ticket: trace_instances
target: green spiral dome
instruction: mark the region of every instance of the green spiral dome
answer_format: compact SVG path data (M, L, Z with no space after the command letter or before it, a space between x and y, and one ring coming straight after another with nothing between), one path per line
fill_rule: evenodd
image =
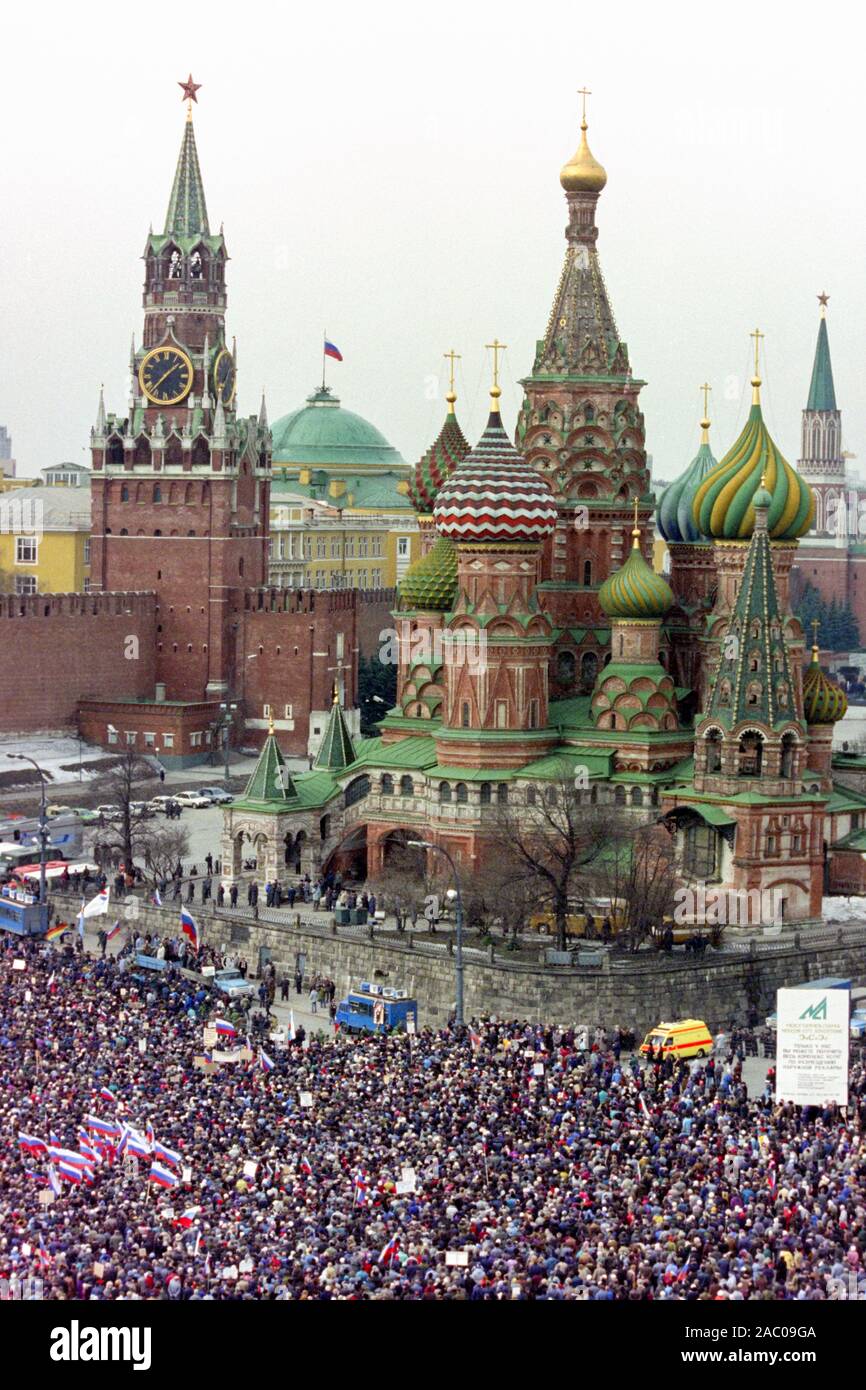
M754 402L745 426L737 440L715 469L708 474L695 493L692 510L693 518L700 533L717 540L748 540L753 533L755 516L754 505L755 494L763 476L770 499L767 527L771 540L794 540L803 535L813 523L815 503L811 489L784 458L773 441L764 423L759 401Z
M633 547L623 566L607 578L601 586L598 594L599 604L610 619L660 621L674 603L674 596L667 582L652 570L644 558L639 547L639 539L635 537Z
M457 552L451 541L441 536L427 554L420 557L410 566L399 586L400 609L446 612L452 608L457 588Z
M847 697L843 690L825 675L820 664L818 647L813 647L812 660L803 681L803 700L804 714L808 724L814 725L835 723L844 717L848 707Z

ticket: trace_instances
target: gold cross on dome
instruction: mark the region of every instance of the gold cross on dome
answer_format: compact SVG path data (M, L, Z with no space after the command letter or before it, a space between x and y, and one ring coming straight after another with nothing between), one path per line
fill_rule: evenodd
M448 360L450 364L449 369L449 389L451 394L454 394L454 389L455 373L454 364L456 360L461 360L461 355L456 353L453 349L443 354L444 358Z
M484 345L493 351L494 355L493 382L495 388L499 386L499 353L504 351L508 346L499 342L498 338L495 338L493 342Z
M755 341L755 376L759 376L759 362L760 340L766 335L756 328L750 335Z
M811 624L813 631L813 644L818 645L818 631L820 624L820 620L816 618L813 619Z
M591 90L583 88L578 90L578 95L580 95L582 99L582 122L586 122L586 98L592 95Z
M712 389L712 388L706 381L699 389L703 392L704 398L704 418L707 418L708 412L708 396Z

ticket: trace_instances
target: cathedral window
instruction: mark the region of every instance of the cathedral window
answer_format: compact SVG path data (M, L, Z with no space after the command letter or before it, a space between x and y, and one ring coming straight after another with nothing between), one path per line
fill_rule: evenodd
M780 774L784 779L791 779L794 775L797 742L791 733L783 735L781 747Z
M592 652L586 652L581 659L581 693L586 694L591 694L594 687L598 672L598 656Z
M706 737L706 773L717 773L721 771L721 760L722 750L721 735L718 730L711 730Z
M121 502L129 502L129 490L128 486L124 485L121 489Z
M583 582L584 586L591 586L592 582L592 564L591 560L585 560L583 567Z
M136 441L134 453L134 464L137 466L149 467L151 463L151 451L149 442L144 436L140 436Z
M158 503L162 501L162 493L160 484L155 484L153 488L153 502Z
M759 640L761 636L761 623L759 619L754 619L751 624L750 633L752 640Z
M501 729L507 727L508 723L508 703L504 700L496 700L496 727Z
M687 875L697 878L709 879L716 875L717 850L717 836L713 828L701 820L688 825L685 831L684 840L683 867Z
M408 775L403 775L400 780L400 792L401 796L410 796L414 794L414 783L412 777Z
M393 778L390 774L386 773L382 775L381 782L381 791L383 795L392 795L394 790L394 785Z
M757 733L749 731L741 736L739 742L739 762L738 775L742 777L757 777L761 775L762 766L763 740Z
M757 650L752 650L749 655L749 668L750 672L758 672L760 668L760 652Z
M549 787L545 795L545 801L548 806L554 807L558 805L558 796L556 787Z
M766 842L766 855L769 857L774 857L777 852L777 838L775 834L768 834Z
M193 466L205 466L209 464L210 460L210 449L204 437L198 436L193 443L192 452L192 462Z
M446 782L441 782L439 785L439 799L440 803L450 803L452 799L452 795L450 783Z
M614 804L618 806L624 806L626 803L626 792L625 788L621 786L616 786L614 793Z
M780 682L777 686L776 694L779 707L785 709L788 705L788 687L786 682Z
M107 450L107 458L110 466L119 466L123 464L124 454L123 445L121 439L116 436L112 436L108 443Z
M468 789L466 784L462 782L456 784L455 793L456 802L460 804L466 804L468 801Z
M500 805L508 805L508 784L504 782L500 782L497 786L497 803Z
M536 789L532 787L527 788L526 798L527 804L534 806L537 800L536 793Z
M632 790L631 799L631 803L633 807L643 807L643 794L640 787L634 787Z
M539 702L537 698L532 698L529 704L529 729L537 729L539 726Z
M748 684L746 694L746 704L749 706L757 706L760 702L762 694L762 686L760 682L755 681Z
M344 803L346 808L369 795L370 788L370 780L369 776L365 774L355 779L346 787L344 798Z
M720 683L719 694L719 704L723 707L730 707L732 696L732 689L730 681L724 680Z
M491 795L492 791L491 784L487 783L482 783L480 789L480 803L483 805L487 805L491 804Z
M178 249L174 248L171 252L168 263L167 272L167 278L174 280L182 278L183 269L182 258Z
M189 261L190 278L194 280L198 280L203 278L204 264L200 253L197 248L192 254Z
M461 726L464 728L469 728L471 723L470 718L470 706L468 701L463 701L461 707Z
M574 683L576 671L576 662L574 653L570 651L561 651L557 657L557 670L556 674L557 682L562 686L569 686Z

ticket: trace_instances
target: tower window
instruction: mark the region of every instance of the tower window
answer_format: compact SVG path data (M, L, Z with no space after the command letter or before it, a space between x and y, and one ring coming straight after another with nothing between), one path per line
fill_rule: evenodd
M468 701L463 701L461 708L461 726L464 728L470 728L470 706Z
M583 582L584 586L590 586L592 583L592 564L591 560L585 560L583 568Z

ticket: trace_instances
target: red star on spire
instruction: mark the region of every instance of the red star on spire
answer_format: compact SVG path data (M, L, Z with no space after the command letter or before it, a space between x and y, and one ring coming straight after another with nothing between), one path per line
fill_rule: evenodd
M196 92L201 88L202 84L196 84L193 80L191 73L186 82L181 81L176 84L182 86L182 99L197 102Z
M826 307L830 296L824 292L823 292L817 296L817 297L821 306Z

